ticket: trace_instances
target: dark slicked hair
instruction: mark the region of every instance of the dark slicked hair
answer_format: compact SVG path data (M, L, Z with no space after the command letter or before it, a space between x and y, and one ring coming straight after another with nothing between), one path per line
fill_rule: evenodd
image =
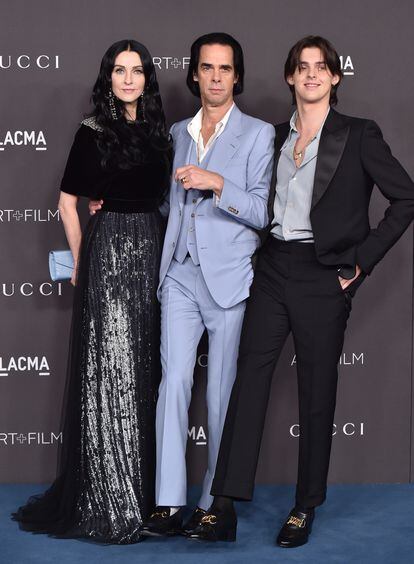
M233 88L233 95L241 94L243 92L244 78L244 65L243 52L241 46L238 41L228 34L223 32L214 32L202 36L195 40L191 47L191 54L187 77L187 85L193 95L200 97L200 91L198 82L193 79L197 73L201 48L204 45L210 45L217 44L231 47L233 51L233 63L237 80Z
M284 76L287 83L287 78L293 75L299 64L302 51L306 48L319 48L323 55L325 63L332 74L339 76L339 80L337 84L332 86L330 97L330 103L333 107L338 102L337 91L343 77L340 60L337 52L331 43L326 39L320 36L309 35L298 41L290 50L284 68ZM296 102L295 90L293 85L288 84L292 94L294 105Z

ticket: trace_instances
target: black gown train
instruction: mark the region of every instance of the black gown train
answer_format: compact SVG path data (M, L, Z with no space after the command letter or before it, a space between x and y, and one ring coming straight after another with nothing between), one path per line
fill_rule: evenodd
M65 394L63 424L63 445L59 454L57 479L44 494L34 496L13 515L23 529L65 537L89 537L95 540L112 543L132 543L140 540L139 527L154 505L155 448L155 410L160 374L159 341L159 308L156 293L164 230L164 223L159 209L168 181L169 172L166 160L159 152L149 151L144 163L125 170L108 171L101 166L101 156L96 143L99 129L92 117L83 122L75 137L60 189L67 193L104 200L102 211L91 217L83 234L79 263L78 282L75 290L67 382Z

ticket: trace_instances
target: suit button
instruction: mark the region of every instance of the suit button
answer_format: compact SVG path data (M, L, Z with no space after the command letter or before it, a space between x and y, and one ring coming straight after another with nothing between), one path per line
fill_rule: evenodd
M192 202L194 204L198 203L197 202L197 199L193 199Z
M172 247L175 247L175 242L173 242L172 245Z
M194 218L195 216L195 214L193 213L191 213L191 217Z
M179 216L183 215L182 214L181 210L179 210Z

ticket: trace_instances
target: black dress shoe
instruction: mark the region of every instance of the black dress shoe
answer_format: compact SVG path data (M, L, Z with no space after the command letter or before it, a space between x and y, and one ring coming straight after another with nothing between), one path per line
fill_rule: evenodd
M193 532L187 535L190 539L216 542L217 541L236 541L237 517L235 511L218 511L210 509L201 519L199 526L196 527Z
M177 512L170 516L170 507L157 506L151 515L143 524L140 531L143 536L170 536L182 534L183 515L184 507L180 508Z
M207 513L207 511L202 509L198 507L197 506L188 520L183 527L183 533L186 535L193 533L196 528L200 525L202 517L204 517Z
M287 548L292 548L300 546L307 543L309 535L311 532L314 515L314 510L313 508L305 510L296 508L294 508L290 513L281 530L280 531L276 541L277 545Z

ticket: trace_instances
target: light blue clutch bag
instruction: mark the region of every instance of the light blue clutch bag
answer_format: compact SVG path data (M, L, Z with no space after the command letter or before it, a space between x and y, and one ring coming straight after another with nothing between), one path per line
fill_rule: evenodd
M49 266L50 276L52 281L67 280L71 279L73 271L74 266L74 262L72 252L69 250L62 251L49 251Z

